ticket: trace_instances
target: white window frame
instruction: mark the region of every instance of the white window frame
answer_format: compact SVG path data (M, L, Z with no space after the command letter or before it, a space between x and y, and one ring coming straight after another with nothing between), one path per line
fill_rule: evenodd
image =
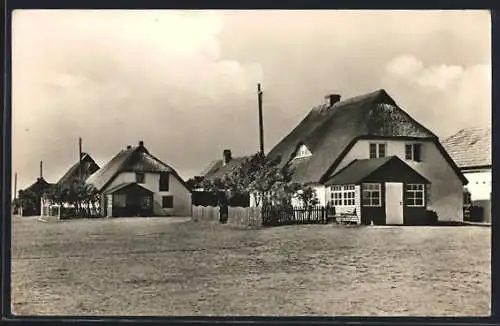
M355 185L347 185L343 186L343 205L346 206L355 206Z
M425 188L426 188L425 184L406 184L405 186L405 190L406 198L405 203L407 207L425 207L426 195ZM418 198L416 196L417 192L422 194L421 200L421 204L417 203ZM411 193L413 196L413 198L408 197ZM414 203L409 203L410 199Z
M330 200L330 204L333 206L342 206L343 202L343 197L342 186L331 186Z
M382 205L382 188L380 183L363 183L362 186L362 205L365 207L381 207ZM378 198L372 197L373 196L371 195L375 193L379 194ZM369 204L365 204L365 200L369 200ZM374 202L377 198L378 200L378 204Z
M386 142L370 142L368 152L369 150L369 158L380 158L387 157L388 155L388 146ZM371 157L371 149L372 145L375 145L375 157ZM380 153L381 152L380 149L383 145L384 149L384 156L381 156Z
M303 158L312 156L312 154L305 144L301 144L297 150L295 157L296 158Z
M334 185L336 186L331 186L330 191L330 206L355 206L355 185L346 185L342 186L338 185Z
M421 162L422 160L422 147L423 147L421 143L406 143L405 146L405 159L407 160L411 160L417 162ZM419 160L415 160L415 145L420 146L420 156ZM409 145L411 149L410 158L407 155L407 148Z

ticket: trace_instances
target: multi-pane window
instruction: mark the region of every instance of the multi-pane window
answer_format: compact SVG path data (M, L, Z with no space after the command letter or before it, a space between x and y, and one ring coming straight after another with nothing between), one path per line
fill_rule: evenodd
M331 198L330 202L332 206L341 206L342 204L342 187L340 186L332 186L331 189Z
M347 206L354 206L355 204L355 186L353 185L346 185L345 187L344 185L343 197L344 205Z
M145 175L144 172L136 172L136 182L139 183L144 183L145 179Z
M173 196L163 196L162 199L162 208L173 208Z
M369 146L369 157L372 158L381 158L386 157L386 144L384 143L370 143Z
M331 186L330 204L333 206L355 206L355 185L346 185L344 186Z
M405 147L405 158L408 160L414 160L412 161L420 162L421 160L421 151L422 145L417 143L413 144L406 144Z
M163 172L160 174L159 187L159 191L169 191L169 173L167 172Z
M368 183L362 185L362 196L363 206L372 207L380 207L381 205L381 185L378 183Z
M406 187L406 205L410 207L423 207L425 202L424 197L425 193L424 192L425 186L422 184L407 184Z

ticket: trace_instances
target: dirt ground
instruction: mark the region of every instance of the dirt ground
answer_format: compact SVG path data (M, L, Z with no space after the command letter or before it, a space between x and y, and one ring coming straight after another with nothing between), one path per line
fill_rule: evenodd
M243 230L215 224L189 222L167 218L92 220L43 223L32 218L13 217L12 301L14 314L49 315L248 315L298 316L302 315L413 316L485 316L490 314L490 249L491 229L487 227L357 227L326 225L290 226L256 230Z

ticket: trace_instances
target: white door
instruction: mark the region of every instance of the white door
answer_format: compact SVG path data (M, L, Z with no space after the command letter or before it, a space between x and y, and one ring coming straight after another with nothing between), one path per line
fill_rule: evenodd
M386 224L399 225L403 225L403 183L385 183L385 196L386 218Z

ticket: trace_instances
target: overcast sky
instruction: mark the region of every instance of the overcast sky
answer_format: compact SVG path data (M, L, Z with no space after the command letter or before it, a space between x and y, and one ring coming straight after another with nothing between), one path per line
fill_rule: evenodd
M83 137L83 148L102 166L121 149L142 139L153 154L172 166L186 179L205 168L210 161L221 157L223 148L230 148L235 156L257 152L259 147L256 84L261 81L264 93L265 145L267 152L300 121L314 105L321 104L326 93L337 93L346 98L384 88L411 115L443 139L465 127L491 125L491 30L489 13L484 11L226 11L48 11L22 10L13 13L13 171L18 171L18 190L36 181L39 171L39 161L44 160L44 178L55 183L68 168L78 160L78 137Z

